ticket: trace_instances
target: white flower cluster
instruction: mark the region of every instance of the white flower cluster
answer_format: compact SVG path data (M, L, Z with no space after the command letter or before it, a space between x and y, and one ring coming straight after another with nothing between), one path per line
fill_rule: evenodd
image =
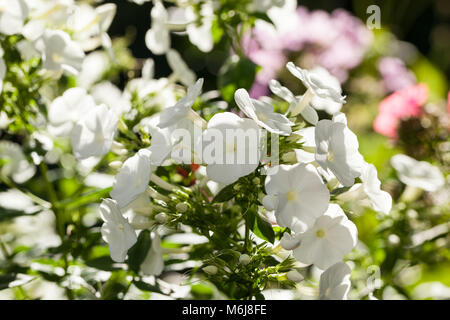
M290 230L281 240L281 246L304 264L312 264L323 270L320 292L322 298L346 298L350 285L349 281L350 269L342 260L357 244L357 229L337 203L331 203L333 190L350 190L340 194L341 199L358 190L358 199L369 199L374 210L388 214L393 203L389 193L381 190L375 167L366 163L360 153L357 137L348 127L344 113L335 112L331 120L319 120L314 103L338 110L345 101L339 82L323 68L304 70L289 62L286 67L308 90L298 97L275 80L270 83L271 92L291 105L286 115L275 112L272 98L252 99L245 89L238 89L234 96L237 105L246 118L231 112L216 113L208 122L192 109L198 98L207 99L202 94L203 79L198 80L177 52L170 48L170 31L186 31L191 42L204 52L212 50L213 1L204 1L199 14L190 5L166 9L160 0L155 1L151 12L152 25L146 36L146 44L154 54L166 54L173 73L169 78L153 79L153 63L150 59L144 65L142 78L131 80L123 93L111 83L100 83L92 86L97 60L95 56L85 57L84 51L91 50L101 45L108 51L112 46L107 31L115 14L116 6L108 3L95 8L69 0L0 0L0 34L23 34L23 54L30 55L30 47L41 58L43 68L58 75L64 72L79 74L78 87L69 89L48 105L48 131L55 136L69 138L76 159L100 158L110 151L128 157L128 151L116 139L118 130L127 131L123 119L134 114L130 103L132 93L151 98L151 103L163 109L159 114L141 120L135 131L142 130L151 136L151 147L141 149L124 162L114 161L109 165L118 170L109 199L104 199L100 206L100 215L104 223L101 230L103 238L109 245L111 257L114 261L123 262L129 249L136 243L139 230L151 228L152 247L140 268L145 274L159 275L164 268L157 226L167 222L167 205L171 199L152 188L150 182L163 189L173 192L179 189L154 174L157 167L175 162L196 163L205 169L205 179L223 185L229 185L258 170L266 169L264 207L275 214L277 225ZM295 158L288 164L268 164L264 159L264 137L270 134L273 141L278 135L302 142L302 149L294 150ZM34 175L34 170L13 145L1 143L0 155L11 160L1 167L1 175L10 176L19 183ZM253 5L258 12L257 3L263 7L281 4L282 1L254 1ZM292 130L301 116L310 126L296 131ZM179 88L176 81L188 87L185 96L177 100ZM0 76L5 74L4 63L0 60ZM249 143L239 143L239 137L249 138ZM182 214L185 207L177 205L177 210ZM235 134L233 140L227 139L230 132Z
M257 141L263 131L288 137L300 134L303 145L294 163L270 166L265 182L266 195L262 201L266 209L274 212L278 224L290 230L281 240L282 248L291 250L294 257L304 264L312 264L325 271L322 282L329 288L321 288L321 297L345 298L349 288L348 281L349 268L341 261L357 244L357 229L337 203L330 203L330 190L352 188L342 194L354 193L357 188L378 212L389 213L392 203L391 195L381 190L375 167L366 163L358 150L358 139L347 126L345 115L341 113L335 114L332 120L310 121L316 125L292 132L291 128L297 119L291 114L300 114L308 104L303 101L319 94L322 99L343 101L337 89L327 86L328 73L322 78L311 75L309 71L295 67L295 74L299 73L310 93L291 100L291 107L286 116L275 112L269 99L253 100L243 88L236 91L235 98L237 105L248 118L243 118L231 112L217 113L207 122L191 108L201 93L203 78L197 81L187 89L187 94L172 106L164 109L160 114L140 123L152 136L152 145L148 148L142 149L123 163L114 163L114 167L120 167L111 192L112 199L105 199L101 206L102 217L105 222L102 229L103 238L109 243L112 259L124 262L127 252L136 242L136 229L143 229L165 221L162 208L170 199L149 186L150 182L172 192L178 189L153 173L157 167L177 160L173 151L177 149L188 149L190 157L183 159L187 162L206 166L206 178L226 186L268 164L262 162L262 150L249 148L246 143L243 147L234 141L216 140L211 144L198 143L198 141L212 141L211 136L237 130L257 132ZM89 155L100 154L110 147L117 119L111 122L106 114L106 106L93 108L101 115L103 122L93 115L87 117L85 125L77 123L72 130L78 139L72 138L75 153ZM209 161L205 156L198 162L199 155L211 149L223 152L222 156L234 159L234 162ZM195 138L187 144L173 136L181 128ZM242 148L247 160L255 152L257 161L238 162L235 157ZM294 97L286 88L276 85L278 95ZM161 255L152 251L155 260L145 260L161 263ZM356 178L360 179L362 183L354 184ZM81 149L75 148L77 141ZM189 149L193 144L197 149ZM290 62L287 67L292 70ZM257 146L262 147L259 140Z

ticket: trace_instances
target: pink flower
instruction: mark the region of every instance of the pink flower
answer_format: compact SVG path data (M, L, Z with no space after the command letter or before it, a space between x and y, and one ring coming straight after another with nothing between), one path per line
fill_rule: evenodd
M379 113L374 122L374 129L375 131L392 139L397 139L398 137L397 129L401 120L410 117L419 117L422 112L422 107L425 103L428 97L428 88L426 84L420 83L395 92L384 99L379 106Z

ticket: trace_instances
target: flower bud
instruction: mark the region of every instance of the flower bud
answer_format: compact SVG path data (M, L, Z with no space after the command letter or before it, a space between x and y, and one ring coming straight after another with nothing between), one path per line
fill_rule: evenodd
M233 187L233 188L235 191L239 191L240 189L240 185L239 184L235 184Z
M109 163L109 165L112 169L116 169L116 170L121 168L123 164L121 161L113 161Z
M257 177L256 177L252 180L253 184L258 185L260 184L260 179Z
M286 275L288 280L295 282L299 282L303 280L305 278L299 272L295 270L288 271Z
M251 258L250 256L246 254L242 254L239 258L239 263L243 265L246 265L250 263Z
M218 272L218 268L216 266L210 265L211 266L204 267L202 270L206 273L210 275L214 275Z
M188 209L188 205L186 203L182 202L176 205L176 211L180 213L185 213Z
M161 224L163 224L167 223L168 219L168 217L166 213L162 212L159 213L154 217L157 222Z

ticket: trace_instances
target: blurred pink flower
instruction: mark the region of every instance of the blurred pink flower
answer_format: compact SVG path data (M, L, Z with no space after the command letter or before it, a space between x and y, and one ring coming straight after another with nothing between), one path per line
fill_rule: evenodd
M416 83L416 79L413 73L407 69L404 63L401 59L394 57L385 57L378 60L377 67L380 74L382 76L385 88L390 92L396 91L413 85Z
M379 106L379 113L373 125L375 131L392 139L397 139L398 137L397 129L401 120L412 117L419 117L422 112L422 108L428 97L428 89L427 85L423 83L419 83L419 84L411 86L395 92L384 99Z
M310 11L306 8L301 6L296 8L295 5L278 10L285 15L268 15L275 19L274 26L264 21L256 24L252 31L243 35L242 46L248 58L262 67L256 78L255 89L250 90L253 98L257 98L256 94L268 92L268 82L272 79L276 79L279 72L284 66L291 53L301 52L307 54L312 64L322 66L342 82L346 81L349 71L360 64L373 39L373 35L359 19L342 9L336 9L330 14L322 10Z

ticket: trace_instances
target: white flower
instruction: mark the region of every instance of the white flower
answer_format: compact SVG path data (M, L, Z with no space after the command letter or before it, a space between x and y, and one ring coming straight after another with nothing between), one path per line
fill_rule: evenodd
M321 98L333 101L336 103L345 103L345 98L342 94L342 90L340 86L340 82L325 69L321 67L316 67L311 70L306 70L296 66L292 62L288 62L286 66L291 73L293 75L302 81L305 87L313 93L313 95L317 96Z
M152 27L147 32L145 38L145 42L147 46L154 54L158 55L166 53L170 47L170 34L169 30L166 25L169 19L167 11L161 1L156 1L151 11L151 15Z
M333 121L329 120L322 120L318 122L315 132L316 148L315 159L321 166L325 170L329 169L344 186L350 186L354 184L354 179L360 175L361 167L363 164L363 158L358 150L359 144L356 135L349 129L344 121L343 114L338 114L333 117Z
M253 99L251 99L248 93L245 89L238 89L235 93L235 100L240 110L244 112L246 116L252 119L260 126L272 133L288 136L292 133L291 126L295 124L293 123L283 115L273 111L273 107L269 104L265 102Z
M46 29L64 29L69 18L73 11L74 5L72 0L60 0L56 1L40 0L27 0L30 10L29 19L22 31L25 38L31 41L36 41L44 33Z
M315 141L315 127L305 127L293 133L302 136L297 142L302 144L302 149L294 149L297 161L300 163L310 163L315 161L315 152L316 148Z
M267 176L265 184L266 191L268 195L276 195L277 199L275 209L275 213L278 224L284 227L288 227L296 231L304 231L313 225L317 217L319 217L327 210L330 197L329 192L313 165L307 164L298 164L294 165L279 165L277 173Z
M196 114L191 108L194 103L201 92L203 84L203 78L201 78L193 85L188 88L186 95L182 98L173 106L165 109L161 112L160 121L158 127L163 128L171 126L177 126L181 122L187 119L190 120L193 116L196 117L192 113Z
M317 218L313 226L304 233L296 234L296 239L300 241L300 244L293 252L294 257L303 263L316 265L320 269L324 270L337 262L342 260L345 255L352 251L357 242L357 230L355 225L347 217L341 208L335 204L330 204L325 214Z
M87 113L95 108L95 102L93 98L87 94L86 89L75 87L65 91L63 95L55 99L48 107L48 116L50 123L50 132L58 136L64 136L70 133L73 128L75 123L83 117Z
M329 268L321 274L319 287L320 289L320 300L347 300L347 296L350 289L351 284L350 279L351 269L346 263L342 262L338 262Z
M195 84L196 79L196 75L189 69L187 65L183 60L178 52L170 48L166 55L168 63L170 67L174 72L175 76L179 79L180 82L186 86L190 86Z
M132 227L137 230L140 229L146 229L151 227L154 225L154 221L150 217L153 212L153 206L147 193L141 193L136 199L123 208L120 209L123 215L129 222Z
M100 206L100 215L104 223L102 226L101 231L104 241L108 243L111 257L115 262L122 262L125 260L128 250L136 243L137 239L135 232L128 222L122 215L116 201L111 199L104 199Z
M141 271L146 275L153 275L157 276L161 274L164 268L164 262L162 254L162 249L160 243L160 235L156 232L151 232L151 246L146 257L140 267Z
M408 156L401 154L391 157L391 164L395 169L400 180L406 185L419 188L429 192L434 192L441 188L444 184L445 180L440 170L436 167L425 161L418 161Z
M36 170L34 165L29 162L26 158L21 148L18 144L8 141L0 141L0 175L7 177L11 177L15 182L20 184L25 182L31 178L34 174Z
M107 54L103 51L98 50L92 52L87 55L83 61L81 70L77 77L77 84L81 87L88 89L101 78L104 73L109 67L109 59Z
M74 32L74 38L81 46L84 50L89 51L94 49L101 44L106 48L111 48L111 40L107 32L113 20L116 13L116 5L112 3L107 3L94 8L89 5L84 4L78 5L68 21L68 28Z
M192 6L188 6L186 14L188 20L192 21L192 23L189 23L186 28L190 42L199 48L203 52L210 52L213 48L214 43L212 34L211 30L214 17L213 7L212 2L204 2L200 10L200 19L199 17L200 24L197 23L197 17Z
M159 128L158 125L160 122L160 114L153 115L155 116L142 119L139 124L138 127L151 136L151 144L148 149L151 153L151 164L157 166L163 165L164 161L169 158L173 147L169 128Z
M207 128L202 134L201 141L212 141L208 146L202 146L204 161L208 165L206 169L208 176L211 180L225 184L230 184L236 181L241 177L248 175L258 167L260 155L260 129L254 120L241 118L235 114L229 112L225 112L214 115L208 123ZM208 150L212 154L207 154Z
M290 104L289 109L290 110L294 109L294 107L300 104L304 96L296 96L287 88L283 86L276 80L271 80L269 83L269 87L272 92L276 95ZM319 119L317 112L309 104L305 104L301 109L298 109L298 112L294 113L291 112L294 117L299 114L309 123L316 125Z
M118 119L117 115L105 105L101 105L92 109L80 120L76 124L71 133L71 142L74 154L79 159L84 159L93 156L102 156L108 152L111 148L116 130L117 129Z
M58 30L46 30L37 44L37 48L43 55L43 68L53 71L59 71L63 70L76 75L81 69L82 63L85 56L83 51L76 42L74 42L66 32Z
M124 207L146 190L149 182L152 170L150 162L151 152L145 149L141 149L132 157L126 160L119 172L116 176L112 191L110 193L111 197L116 200L120 207Z
M373 209L377 211L382 212L388 215L392 207L392 198L389 193L380 189L381 183L377 176L377 171L374 165L370 164L365 164L362 171L361 178L363 189L366 194L369 198L371 200Z
M93 86L91 90L91 94L97 104L105 104L108 106L119 116L127 112L131 109L131 105L127 96L127 95L122 93L120 89L110 82L104 81Z
M19 34L22 30L24 23L28 16L29 8L25 0L0 0L0 33L8 35Z

